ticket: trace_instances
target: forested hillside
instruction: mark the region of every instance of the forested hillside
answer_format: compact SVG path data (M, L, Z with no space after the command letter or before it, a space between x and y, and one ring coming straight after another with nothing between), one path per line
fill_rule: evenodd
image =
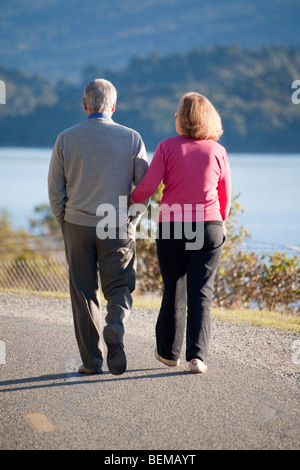
M78 0L1 0L0 29L0 66L25 69L29 74L41 74L46 76L52 81L66 77L76 79L83 68L92 63L107 67L125 67L133 55L145 58L158 49L164 56L178 52L185 53L194 48L236 45L257 48L270 45L299 46L299 34L300 0L215 0L208 2L201 0L95 0L84 2Z
M174 133L174 113L181 95L188 91L194 90L206 95L215 105L223 118L224 132L222 143L232 152L300 152L300 106L292 103L291 98L293 91L291 87L294 80L300 79L300 48L278 46L250 49L230 46L196 49L184 54L177 53L164 57L157 53L152 54L146 58L134 57L127 66L120 69L99 68L98 64L89 66L82 71L81 85L71 84L68 78L56 84L41 76L31 76L20 70L0 68L0 79L5 81L7 94L6 105L0 105L0 146L53 146L58 132L86 118L81 103L84 83L96 77L104 77L110 80L116 85L118 92L117 110L114 116L115 121L136 129L142 134L149 151L155 150L158 142Z

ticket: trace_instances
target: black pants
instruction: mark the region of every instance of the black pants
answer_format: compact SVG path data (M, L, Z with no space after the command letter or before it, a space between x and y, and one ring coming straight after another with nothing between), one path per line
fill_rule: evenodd
M186 243L192 241L185 236L186 231L182 228L182 237L178 239L178 231L174 230L175 224L180 224L179 222L171 223L170 236L167 238L163 236L163 227L165 223L160 223L156 242L158 259L164 286L162 302L156 326L157 353L167 359L175 360L179 359L183 343L185 327L186 325L186 360L189 361L193 358L198 358L204 361L208 353L211 324L210 310L213 294L215 275L221 259L223 244L225 240L222 227L222 222L213 221L202 223L203 246L198 249L187 249ZM188 233L195 232L195 223L190 223L193 227ZM188 223L185 222L182 227Z

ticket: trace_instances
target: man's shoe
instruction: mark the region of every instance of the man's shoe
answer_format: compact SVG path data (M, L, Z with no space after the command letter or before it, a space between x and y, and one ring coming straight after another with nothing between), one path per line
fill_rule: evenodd
M169 360L162 357L155 351L155 356L157 360L161 362L170 367L175 367L179 365L180 363L180 359L176 360Z
M118 375L123 374L126 370L126 357L123 344L120 339L119 331L113 326L108 325L103 329L103 334L104 340L107 346L108 351L107 358L107 363L109 371L114 375Z
M100 368L94 369L85 367L84 365L81 365L78 370L78 373L85 374L99 374L103 373L103 370Z
M203 373L207 371L207 367L205 363L202 360L195 358L189 362L190 373Z

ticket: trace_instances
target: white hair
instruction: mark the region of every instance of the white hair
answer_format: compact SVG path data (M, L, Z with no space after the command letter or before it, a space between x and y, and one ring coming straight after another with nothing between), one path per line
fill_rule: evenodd
M109 111L111 110L117 98L117 93L114 85L110 82L104 79L95 79L86 85L84 92L84 97L86 105L88 110L93 111L102 112L106 110Z

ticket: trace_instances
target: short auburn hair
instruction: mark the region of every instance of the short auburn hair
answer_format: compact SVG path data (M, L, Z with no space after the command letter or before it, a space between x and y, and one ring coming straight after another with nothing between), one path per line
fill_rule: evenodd
M222 122L219 114L209 100L204 96L195 92L190 92L182 96L177 114L177 118L179 121L180 134L197 139L209 139L218 140L223 133Z

